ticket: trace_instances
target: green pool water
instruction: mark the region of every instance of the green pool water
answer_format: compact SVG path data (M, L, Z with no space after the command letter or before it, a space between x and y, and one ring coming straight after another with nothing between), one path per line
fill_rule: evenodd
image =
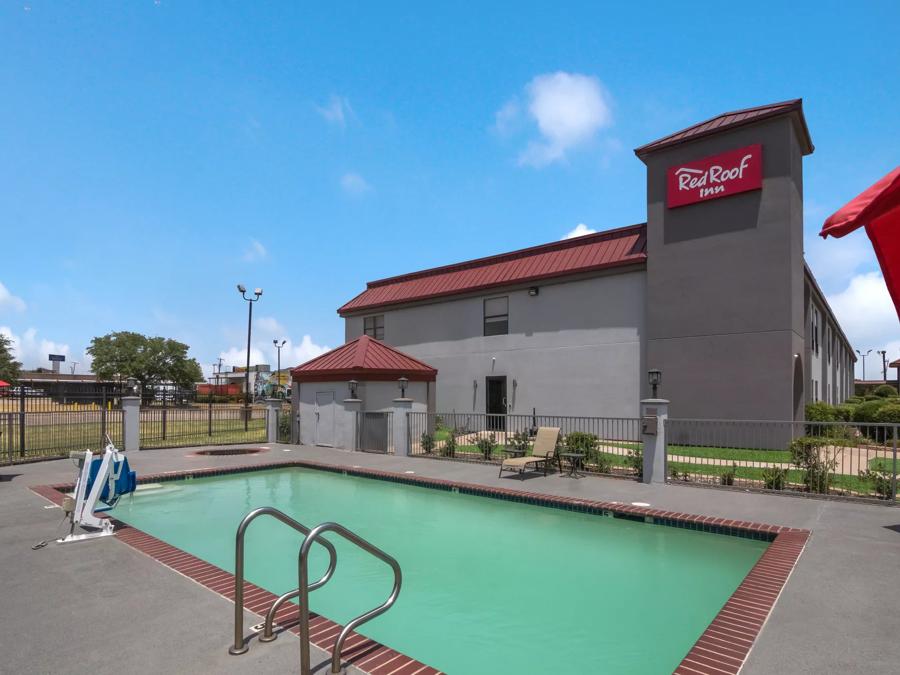
M220 567L233 571L235 528L243 516L256 506L274 506L311 527L329 519L343 524L398 558L405 579L399 600L390 611L362 627L365 635L452 675L556 673L671 673L768 545L741 538L697 532L313 470L292 468L172 482L123 500L116 509L116 517ZM341 624L382 602L391 589L391 571L382 563L332 534L338 553L338 568L331 582L311 594L311 609ZM278 594L297 587L296 557L301 537L270 518L260 518L247 531L246 578ZM323 573L328 556L317 546L310 565L312 580ZM270 645L254 644L251 649L284 649L288 643L277 641ZM222 634L223 650L232 636Z

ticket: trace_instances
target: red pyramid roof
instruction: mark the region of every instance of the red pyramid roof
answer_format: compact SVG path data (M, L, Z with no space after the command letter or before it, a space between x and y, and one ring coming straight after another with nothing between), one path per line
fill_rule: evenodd
M356 379L368 381L379 380L390 380L405 377L412 381L435 381L437 373L436 369L423 362L368 336L364 335L339 347L296 367L291 372L294 382L317 382Z
M804 155L812 153L814 149L802 111L802 98L792 100L726 112L642 146L633 151L639 158L655 151L719 132L725 129L753 123L769 118L786 114L794 114Z

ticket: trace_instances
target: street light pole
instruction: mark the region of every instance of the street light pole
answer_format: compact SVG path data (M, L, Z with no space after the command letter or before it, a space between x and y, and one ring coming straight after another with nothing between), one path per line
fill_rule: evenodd
M243 298L248 304L247 350L246 355L245 388L245 396L244 427L246 432L248 429L251 406L250 379L250 359L253 303L257 302L261 296L263 292L261 288L254 289L254 297L251 298L246 296L246 289L242 284L238 284L237 289Z
M278 397L282 397L281 380L280 353L282 348L286 343L286 339L283 339L280 344L278 340L274 338L273 343L277 351L277 370L276 372L278 392Z
M876 353L881 355L882 359L883 380L887 383L887 367L886 350L878 350Z
M872 348L863 353L859 350L855 350L857 354L861 355L863 370L863 381L867 380L866 379L865 366L865 361L866 357L872 352Z

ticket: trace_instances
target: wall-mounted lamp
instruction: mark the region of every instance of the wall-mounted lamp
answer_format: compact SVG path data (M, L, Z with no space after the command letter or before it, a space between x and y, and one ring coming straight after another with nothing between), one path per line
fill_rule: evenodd
M354 380L350 380L348 383L350 392L350 399L358 399L357 393L358 381Z
M407 377L402 377L398 379L402 400L406 398L406 389L409 381Z
M477 391L478 385L477 379L473 379L473 389Z
M529 287L528 291L528 295L532 297L538 296L539 292L539 287L535 286L531 287Z
M518 384L516 379L513 379L512 383L513 389L514 390L517 388Z
M648 381L652 389L652 398L657 398L657 393L658 387L661 382L661 371L657 369L649 369L648 372Z

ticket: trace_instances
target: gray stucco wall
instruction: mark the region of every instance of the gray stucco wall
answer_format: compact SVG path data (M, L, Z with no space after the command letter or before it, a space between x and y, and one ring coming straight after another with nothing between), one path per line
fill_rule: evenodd
M803 354L804 330L802 224L802 156L794 127L787 116L732 130L663 150L644 159L648 167L647 365L664 371L661 394L672 401L670 416L684 418L757 419L791 419L803 413L803 380L795 387L794 354ZM666 172L669 167L757 143L763 146L763 189L672 209L666 207Z
M641 268L630 271L541 285L538 296L529 296L526 288L379 311L385 315L385 342L439 369L434 403L438 412L486 412L485 377L506 375L509 413L530 414L533 408L540 414L637 417L644 371L642 341L644 327L645 273ZM509 335L483 336L483 299L506 295L509 299ZM347 341L362 335L364 315L348 317L345 326Z
M352 449L354 436L356 408L346 402L350 395L348 382L313 382L295 383L293 403L299 414L299 442L310 445L326 445L332 447ZM364 381L359 383L357 394L361 402L354 405L365 412L381 412L394 410L393 400L401 396L397 382ZM416 412L428 412L429 382L410 382L406 393L413 401L411 411ZM317 418L317 394L331 394L331 411L322 410ZM317 431L317 424L327 423L330 428Z
M852 346L847 343L839 330L837 322L828 305L815 288L808 282L805 291L805 345L806 361L809 366L805 380L806 397L808 401L823 401L833 404L843 403L853 393L853 357ZM818 311L819 349L816 353L812 332L814 327L812 317Z

